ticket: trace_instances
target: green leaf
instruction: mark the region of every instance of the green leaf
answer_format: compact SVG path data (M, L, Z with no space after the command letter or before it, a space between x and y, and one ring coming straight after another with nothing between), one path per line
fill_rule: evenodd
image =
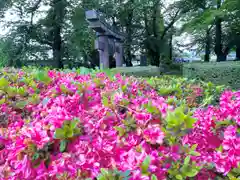
M89 74L91 72L90 69L84 67L80 67L80 74L84 74L82 75Z
M106 180L106 179L103 175L99 175L97 178L97 180Z
M217 149L216 147L216 151L222 152L223 150L223 146L221 144Z
M199 144L196 144L192 145L191 149L189 150L194 151L195 151L198 145Z
M102 98L102 104L107 107L109 107L109 104L108 97L104 96Z
M102 175L108 175L109 174L107 170L103 168L100 169Z
M232 171L233 172L239 175L240 175L240 168L239 167L237 168L233 168Z
M3 89L7 87L8 87L9 83L6 79L2 77L0 80L0 88Z
M182 124L182 123L184 119L182 117L182 119L178 117L176 117L175 112L168 112L166 119L167 125L167 129L169 129L177 127L181 124Z
M54 136L55 139L64 139L65 137L65 131L62 129L61 128L57 128L55 131Z
M66 138L70 138L74 136L74 132L73 129L70 128L70 126L66 126L66 125L63 127L65 135Z
M17 88L15 87L8 87L7 90L7 94L11 97L13 97L17 95Z
M0 100L0 105L4 104L6 101L6 100L7 99L3 98L1 99Z
M184 165L187 165L185 166L189 165L190 160L190 156L187 156L184 160Z
M67 140L61 140L60 145L60 152L65 152L65 151L67 147L67 142L68 144Z
M40 97L36 94L32 95L34 96L28 98L28 102L31 103L35 105L39 103L40 101Z
M183 180L182 174L181 176L180 174L175 176L177 180Z
M124 106L127 106L131 103L126 99L122 99L120 102L120 104Z
M17 89L18 94L22 96L24 96L26 93L25 89L22 87L21 87Z
M70 124L70 128L72 129L76 128L79 121L78 119L75 119L71 121Z
M37 153L34 153L33 157L32 155L32 160L34 161L38 159L39 159L40 156L39 153L35 152Z
M81 129L77 128L76 128L73 130L74 136L79 135L81 135Z
M43 82L47 84L51 82L51 78L48 76L47 72L42 71L38 71L36 74L36 79L39 81Z
M20 109L24 109L24 108L27 104L27 102L25 101L20 101L15 103L17 104L15 106Z
M117 127L114 127L116 131L118 131L120 137L124 135L125 133L125 129L121 127L115 126Z
M223 126L228 126L233 124L235 123L231 120L225 120L223 121L219 121L215 122L216 124L216 128L222 127Z
M61 92L65 94L69 93L68 92L68 91L67 87L63 84L61 84L60 87Z
M141 170L143 174L147 174L148 172L148 170L151 160L150 156L147 156L144 160L141 166Z
M197 120L187 115L185 118L185 122L187 130L188 129L193 128L193 125L196 121Z
M157 107L153 106L151 102L149 102L147 106L147 111L150 113L159 113L159 111Z
M194 177L198 174L199 170L197 169L191 168L189 171L185 172L185 175L189 177Z
M122 87L121 85L121 90L124 92L126 92L127 88L127 85L123 85Z
M151 180L157 180L157 176L153 174L152 173Z
M199 156L202 155L198 152L194 151L190 151L189 155L195 156Z

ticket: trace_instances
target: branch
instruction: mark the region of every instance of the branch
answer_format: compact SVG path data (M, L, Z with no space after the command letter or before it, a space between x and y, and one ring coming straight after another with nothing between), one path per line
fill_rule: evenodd
M42 1L43 0L38 0L34 5L34 6L29 8L28 11L32 13L36 11L39 7L39 6Z
M161 38L162 40L166 34L167 33L169 29L171 29L174 24L175 23L178 16L180 12L180 8L175 14L172 20L164 30L162 35Z
M49 40L48 39L46 36L47 35L41 34L39 38L39 35L35 34L35 35L30 34L32 35L31 38L41 44L44 45L44 44L50 46L51 47L53 45L51 41Z

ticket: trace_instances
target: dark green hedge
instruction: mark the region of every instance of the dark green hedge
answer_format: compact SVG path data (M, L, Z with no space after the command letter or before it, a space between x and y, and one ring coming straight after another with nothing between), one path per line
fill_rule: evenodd
M196 63L188 63L183 65L183 76L187 78L194 79L196 79L206 81L210 81L213 83L221 85L226 85L231 87L234 89L239 89L240 87L240 62L230 61L231 62L227 61L228 62L218 62L200 63L202 62Z

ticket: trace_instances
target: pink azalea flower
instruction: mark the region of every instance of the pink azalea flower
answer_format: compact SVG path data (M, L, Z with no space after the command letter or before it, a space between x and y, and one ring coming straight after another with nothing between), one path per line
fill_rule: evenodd
M164 133L162 132L160 127L158 126L160 125L149 125L143 132L143 137L144 137L146 141L150 142L152 144L162 144L163 142L164 137Z

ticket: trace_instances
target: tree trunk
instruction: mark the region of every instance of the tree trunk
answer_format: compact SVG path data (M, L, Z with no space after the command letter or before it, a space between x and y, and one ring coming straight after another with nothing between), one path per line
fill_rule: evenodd
M169 42L169 61L172 62L173 58L173 42L172 44L173 38L173 30L171 30L171 32Z
M61 54L62 46L62 41L60 33L61 32L60 28L61 29L60 27L55 27L54 31L53 44L52 48L53 52L53 60L56 67L57 68L63 68L62 57L62 52Z
M127 8L129 8L128 11L128 16L126 22L126 31L127 35L126 40L126 66L129 67L133 66L132 61L131 44L132 46L132 36L133 30L132 31L133 16L133 8L132 6L134 2L134 0L131 0L129 4L130 7Z
M216 22L216 35L215 39L216 37L215 42L215 52L217 56L217 62L219 62L223 60L222 45L222 34L221 19L217 17Z
M7 67L12 67L14 62L13 63L13 58L9 58L8 62L7 63Z
M53 31L52 29L53 41L52 48L53 54L53 58L54 64L56 68L63 68L62 55L62 39L61 34L62 26L64 19L66 3L65 0L54 0L52 1L53 17Z
M222 43L222 19L220 17L216 17L216 28L215 32L216 30L215 34L216 32L215 43L215 53L217 56L217 62L224 61L225 58L223 57L225 56L222 51L223 46ZM221 7L221 0L217 0L217 9L220 9Z
M240 44L237 44L236 51L236 60L240 60Z
M156 1L155 5L154 3L152 18L152 28L154 40L154 42L149 42L151 43L155 46L153 46L153 51L151 55L152 55L152 60L151 65L155 66L159 66L160 62L160 47L161 49L160 42L160 30L159 25L160 27L159 21L159 17L160 13L159 8L159 1Z
M207 29L206 36L205 52L204 62L205 60L205 62L209 62L210 61L211 47L211 40L210 33L210 29Z
M143 14L144 12L144 21L145 35L144 46L145 52L148 56L149 57L151 58L152 57L150 52L151 52L150 48L149 47L149 37L151 36L149 27L148 22L147 14L148 14L147 10L145 7Z

